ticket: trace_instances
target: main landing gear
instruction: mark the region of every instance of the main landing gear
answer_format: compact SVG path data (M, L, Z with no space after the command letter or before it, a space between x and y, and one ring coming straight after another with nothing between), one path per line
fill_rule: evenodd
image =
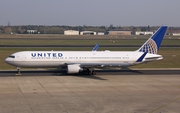
M96 75L96 72L92 69L87 69L87 74L92 75Z
M18 67L17 68L17 74L15 75L21 75L20 69L22 68Z

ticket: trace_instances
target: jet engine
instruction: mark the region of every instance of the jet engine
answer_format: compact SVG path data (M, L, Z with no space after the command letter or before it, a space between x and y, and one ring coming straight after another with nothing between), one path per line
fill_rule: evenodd
M70 74L79 73L80 71L84 71L83 70L80 66L80 64L74 64L70 65L67 65L67 73Z

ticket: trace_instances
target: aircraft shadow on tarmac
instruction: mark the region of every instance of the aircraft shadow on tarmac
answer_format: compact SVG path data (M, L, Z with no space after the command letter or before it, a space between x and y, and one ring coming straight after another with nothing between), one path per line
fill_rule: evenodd
M125 69L117 70L119 69L115 70L106 69L100 70L96 70L96 75L89 75L86 73L71 74L67 74L66 71L67 70L62 70L57 69L53 70L21 70L21 76L74 76L86 78L92 79L103 80L107 80L100 77L101 76L110 75L115 76L130 75L128 76L137 75L145 75L143 76L150 75L171 75L173 74L180 75L180 70L137 70ZM16 75L17 71L13 70L14 71L0 71L0 77L6 77L10 76L11 77Z
M53 70L21 70L21 76L73 76L85 78L91 79L102 80L108 80L100 77L102 75L114 75L112 76L117 75L115 76L125 74L127 75L127 71L130 75L134 75L135 73L139 74L142 73L136 70L96 70L97 76L95 75L88 75L87 73L83 72L75 74L67 74L65 70L62 70L57 69ZM16 75L17 71L0 71L0 77L7 77L18 76Z
M68 74L65 72L60 72L56 73L52 73L52 76L74 76L84 78L94 79L99 80L106 80L108 79L104 79L95 75L89 75L85 73L69 74Z

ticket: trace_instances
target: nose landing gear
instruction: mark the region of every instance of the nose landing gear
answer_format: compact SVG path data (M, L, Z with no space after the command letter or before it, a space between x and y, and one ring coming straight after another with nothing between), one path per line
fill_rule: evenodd
M21 75L20 69L22 68L18 67L17 68L17 73L14 75Z

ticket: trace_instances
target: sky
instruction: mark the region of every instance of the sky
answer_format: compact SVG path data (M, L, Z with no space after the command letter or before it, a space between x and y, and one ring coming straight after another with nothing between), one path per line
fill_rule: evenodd
M85 25L90 26L108 26L112 24L114 26L148 26L146 25L155 26L159 26L164 25L176 27L180 27L180 0L0 0L0 25L8 25L8 21L12 25L60 25L77 26L81 26Z

